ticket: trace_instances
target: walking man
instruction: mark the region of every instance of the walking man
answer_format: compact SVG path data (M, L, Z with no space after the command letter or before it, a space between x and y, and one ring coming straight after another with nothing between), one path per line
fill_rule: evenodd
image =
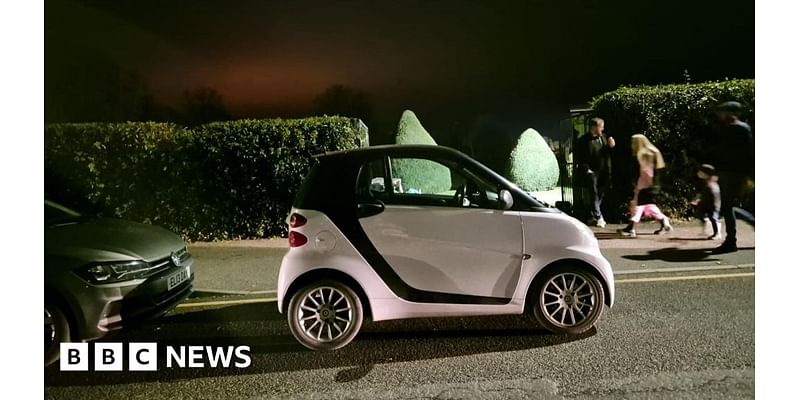
M604 129L604 120L596 117L590 120L590 133L578 139L574 150L575 162L577 167L576 180L582 189L589 196L583 196L584 200L588 197L590 220L600 227L605 227L606 223L601 212L602 201L611 183L611 150L616 144L612 137L606 138L603 133Z
M739 204L742 193L754 177L754 143L751 128L748 124L739 120L737 114L741 111L742 107L740 103L733 101L728 101L717 106L716 115L718 122L712 131L712 144L710 150L713 163L718 171L721 200L720 214L724 218L726 234L725 240L718 248L714 249L714 253L724 253L737 251L736 220L734 210Z

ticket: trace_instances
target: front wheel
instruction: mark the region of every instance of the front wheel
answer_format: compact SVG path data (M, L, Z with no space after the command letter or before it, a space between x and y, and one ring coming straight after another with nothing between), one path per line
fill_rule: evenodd
M543 327L552 332L562 334L580 334L590 329L601 315L604 307L604 291L603 286L596 276L583 268L571 267L558 267L544 272L535 281L536 285L529 298L533 309L535 318Z
M351 342L359 331L363 320L363 308L359 298L352 288L335 280L321 280L307 285L296 292L291 298L288 309L288 321L290 329L295 338L304 346L313 350L334 350L345 346Z
M60 343L70 341L70 328L68 320L61 308L53 303L45 303L44 314L44 344L45 366L48 366L59 359L59 351Z

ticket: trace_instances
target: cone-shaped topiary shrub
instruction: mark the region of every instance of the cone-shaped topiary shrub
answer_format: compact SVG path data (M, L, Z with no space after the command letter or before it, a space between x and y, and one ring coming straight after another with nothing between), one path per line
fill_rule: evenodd
M440 193L449 191L451 187L451 176L448 168L433 162L424 160L398 160L393 162L393 176L402 178L402 185L405 190L413 189L425 193ZM436 145L435 141L425 129L412 111L406 109L399 120L395 144L423 144Z
M540 134L533 129L527 129L520 137L510 156L506 174L509 180L515 183L524 190L530 192L548 190L552 189L557 185L559 176L559 168L555 155Z

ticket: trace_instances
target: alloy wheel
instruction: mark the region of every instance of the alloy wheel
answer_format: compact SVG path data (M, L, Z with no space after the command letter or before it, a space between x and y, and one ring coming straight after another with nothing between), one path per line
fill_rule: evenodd
M306 285L291 295L287 315L290 330L295 338L304 346L313 350L334 350L345 346L353 340L360 330L364 317L364 310L359 296L352 287L340 281L331 279L323 279Z
M558 327L567 328L578 326L592 316L600 301L595 284L581 274L569 272L563 272L555 275L546 282L540 294L540 299L543 315L550 323Z
M346 333L353 323L353 305L345 294L338 289L328 286L324 286L308 292L303 298L297 311L297 318L305 335L319 342L330 342L339 338Z

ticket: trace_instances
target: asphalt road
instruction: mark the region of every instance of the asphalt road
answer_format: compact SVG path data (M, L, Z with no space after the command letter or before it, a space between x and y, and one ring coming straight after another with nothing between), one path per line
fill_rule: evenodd
M45 370L45 397L55 399L112 399L229 398L233 399L290 398L305 399L328 398L380 399L435 398L555 398L697 398L708 399L753 398L755 394L754 362L755 287L753 270L732 270L619 277L617 304L602 316L595 329L579 337L557 336L540 330L524 317L429 319L369 323L350 346L332 353L317 353L306 350L293 340L283 317L271 301L237 305L194 304L149 325L119 335L109 341L136 342L157 342L163 345L250 345L253 365L244 369L167 369L162 366L160 372L59 372L57 365Z
M196 290L202 291L209 290L215 292L254 292L276 289L281 260L289 249L285 247L229 246L190 246L190 251L195 259L194 265L195 277L194 285Z

